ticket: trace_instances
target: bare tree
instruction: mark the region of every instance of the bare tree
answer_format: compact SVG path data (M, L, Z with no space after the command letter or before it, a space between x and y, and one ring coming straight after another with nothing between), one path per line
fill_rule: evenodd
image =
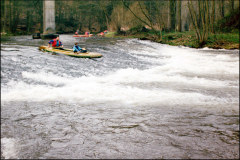
M234 0L230 0L230 7L231 11L229 12L233 13L234 9Z
M202 27L201 19L201 15L202 15L201 11L202 5L201 7L201 2L202 1L198 0L198 26L201 27Z
M3 32L6 33L7 17L7 0L4 0L4 23Z
M10 29L12 33L15 33L19 22L19 16L20 14L18 4L21 2L19 1L10 1L10 18L9 16L10 20Z
M154 24L153 21L147 14L144 10L140 2L138 0L138 4L140 8L141 13L144 15L144 18L142 18L132 11L132 10L128 5L127 6L123 0L122 1L123 3L126 8L128 8L129 11L140 21L144 24L150 27L157 37L156 40L161 40L161 32L159 32L154 28Z
M211 28L210 29L212 33L215 33L214 27L215 19L215 2L216 1L212 0L212 5L211 18Z
M169 21L170 25L169 23L170 29L171 30L175 30L176 24L176 0L169 0L169 8L170 14L169 12L170 19Z
M181 25L182 27L181 18L181 0L178 0L178 13L177 18L178 16L177 21L178 19L178 26L177 24L178 28L178 31L181 32Z
M201 27L198 25L196 13L193 7L192 0L188 0L188 6L189 12L194 28L198 44L200 45L200 47L204 45L206 42L208 38L209 28L209 5L208 0L201 0L201 5L203 6L201 12L201 19L202 27Z
M122 23L122 18L123 20L122 14L123 16L122 11L122 5L118 4L119 5L115 6L111 15L111 21L114 28L119 32L121 31L121 28L123 24Z
M224 17L224 0L219 0L219 3L220 15L223 20Z
M101 10L104 14L103 17L105 17L106 24L101 24L100 22L100 28L105 28L106 25L107 30L109 26L109 22L111 21L111 16L113 8L113 5L111 1L110 2L108 1L103 1L105 2L99 1L99 3Z

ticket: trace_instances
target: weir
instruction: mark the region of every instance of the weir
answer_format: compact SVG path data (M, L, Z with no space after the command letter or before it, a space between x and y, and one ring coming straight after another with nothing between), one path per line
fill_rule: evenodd
M55 0L47 0L43 1L43 32L42 39L50 39L55 38L59 35L56 34L55 27Z

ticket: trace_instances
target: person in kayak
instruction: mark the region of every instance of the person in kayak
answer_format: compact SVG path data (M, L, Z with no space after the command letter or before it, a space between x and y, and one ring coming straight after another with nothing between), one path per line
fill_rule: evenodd
M91 34L87 31L86 30L85 35L88 35Z
M78 35L79 30L78 29L75 33L75 35Z
M41 37L40 35L40 31L38 29L37 34L38 35L36 36Z
M49 41L48 44L48 46L49 48L51 43L52 45L52 47L59 47L63 48L63 44L62 43L59 39L59 36L57 36L57 38Z
M88 51L83 48L79 47L77 41L73 47L73 52L78 54L79 53L85 53Z
M105 29L104 34L108 33L107 29L106 31Z

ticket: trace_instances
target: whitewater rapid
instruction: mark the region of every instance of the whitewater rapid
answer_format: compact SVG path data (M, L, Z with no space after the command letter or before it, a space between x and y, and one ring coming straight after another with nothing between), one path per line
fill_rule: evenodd
M81 149L79 142L73 143L81 132L90 132L89 127L75 130L69 123L88 125L95 127L94 135L103 136L110 128L111 134L106 138L96 140L101 144L110 139L113 141L116 133L126 138L123 134L126 133L130 136L142 134L147 134L153 139L147 143L159 149L165 146L156 144L157 140L152 131L156 129L161 133L161 126L156 124L168 123L179 116L181 121L187 117L192 117L192 125L188 127L196 129L200 122L195 114L203 115L203 117L209 117L212 125L216 124L226 132L230 127L226 125L224 119L222 123L216 122L220 115L233 115L232 133L239 131L239 127L236 128L236 115L239 115L239 55L238 50L215 50L207 48L199 49L194 49L181 46L172 46L146 41L142 41L135 39L115 39L93 38L88 40L84 39L75 39L69 35L61 35L64 46L70 49L73 40L78 42L89 50L103 54L103 57L95 60L69 57L64 55L54 55L50 53L39 51L37 45L44 45L48 41L39 40L29 46L20 40L25 38L29 41L34 42L26 37L20 37L5 43L1 44L1 98L3 131L1 135L3 149L2 154L5 158L27 158L31 157L38 158L65 158L56 153L60 150L65 153L65 157L76 158L117 158L123 158L127 155L131 158L157 158L162 156L166 158L175 158L169 153L162 154L169 147L173 150L179 147L167 143L171 141L166 139L166 148L156 154L153 148L148 149L149 155L141 153L145 149L137 147L137 143L143 144L144 136L140 136L138 140L130 141L137 154L130 154L121 145L127 145L125 141L119 141L120 145L115 145L113 153L109 148L103 153L100 146L95 149L97 156L85 156L88 154L74 154L70 156L71 152L63 151L67 147L78 146L76 152ZM23 139L24 135L19 136L7 133L11 124L17 128L11 128L15 132L21 128L16 126L22 120L15 120L27 116L31 116L23 121L32 122L24 127L38 127L29 131L35 138L42 138L39 123L45 124L44 133L48 138L43 145L49 149L48 151L36 148L30 153L20 147L16 147L13 143L16 143L23 148L27 146L35 146L40 141L29 142ZM221 154L209 153L205 157L202 150L208 141L201 141L195 155L189 155L181 154L177 157L179 150L174 154L177 158L219 158ZM56 141L50 139L59 128L53 127L59 123L68 133L70 142L53 145ZM163 129L161 136L167 139L178 132L183 132L185 127L179 128L179 122L171 122L171 127ZM219 140L211 145L221 150L224 156L231 158L223 148L227 143L223 142L222 147L218 146ZM179 145L184 148L184 141L191 142L190 135L187 139L182 139L178 136ZM72 115L72 121L64 122L58 122L59 116L64 119ZM106 124L106 118L122 117L110 122ZM86 116L93 121L85 121L78 116ZM234 145L233 152L239 156L238 148ZM87 149L88 145L85 152L92 155L92 151ZM58 135L58 139L62 139L64 135ZM203 133L204 138L210 133ZM171 129L179 131L170 133ZM46 119L46 113L51 120ZM96 129L96 124L102 124ZM38 151L39 155L34 154Z

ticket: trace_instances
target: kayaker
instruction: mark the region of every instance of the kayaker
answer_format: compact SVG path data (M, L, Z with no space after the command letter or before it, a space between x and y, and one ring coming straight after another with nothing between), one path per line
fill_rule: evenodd
M105 29L104 34L108 33L107 29L106 31Z
M79 30L78 29L75 33L75 35L78 35Z
M86 30L85 35L89 35L89 32L87 31Z
M40 31L38 29L37 34L37 36L40 37Z
M62 43L59 39L59 36L57 36L57 38L49 41L48 44L48 46L49 48L51 43L52 45L52 47L59 47L63 48L63 44Z
M88 51L86 50L83 48L83 50L80 46L79 48L77 41L73 47L73 52L78 54L79 53L86 53Z

